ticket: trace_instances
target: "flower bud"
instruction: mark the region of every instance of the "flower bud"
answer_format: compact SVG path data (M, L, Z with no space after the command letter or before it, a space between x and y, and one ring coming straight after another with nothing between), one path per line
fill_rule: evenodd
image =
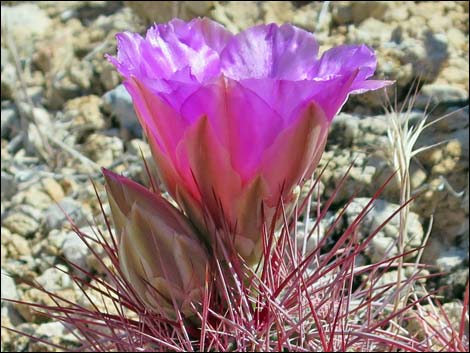
M176 319L175 308L188 317L192 312L191 303L197 304L201 299L208 259L207 254L195 231L183 214L162 197L128 179L107 171L103 170L106 182L106 189L111 207L112 216L117 234L119 264L123 275L143 303L150 309L165 316L170 319Z

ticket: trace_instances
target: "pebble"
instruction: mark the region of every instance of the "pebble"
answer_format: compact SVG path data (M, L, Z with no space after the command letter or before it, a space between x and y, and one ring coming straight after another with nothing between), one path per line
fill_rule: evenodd
M41 183L43 188L50 197L54 201L58 202L64 198L64 192L61 186L55 179L49 178L45 178L41 180Z
M15 300L19 299L18 291L17 291L15 282L11 276L6 272L5 272L2 267L1 274L1 297L7 299L11 299ZM3 307L3 303L2 301L2 305Z
M7 173L2 170L1 173L1 200L7 200L11 198L16 193L17 189L17 183L13 175Z
M3 220L2 225L9 229L13 233L15 233L25 237L31 236L33 234L38 230L40 225L38 221L33 218L32 217L20 212L11 213Z
M72 286L72 281L68 273L67 274L68 268L62 265L57 265L57 267L51 267L47 269L39 276L36 279L37 282L48 291L56 291L60 289L71 288Z
M142 129L139 123L133 106L132 99L130 95L122 84L112 90L105 93L102 98L104 103L104 107L114 116L116 117L119 122L121 129L125 129L135 137L139 137L142 133Z
M70 262L78 266L82 269L88 271L89 269L87 265L87 256L89 255L90 251L84 241L74 232L67 232L65 236L64 240L60 248L66 259ZM79 270L74 271L78 274L84 274ZM86 232L85 233L89 235L94 233Z
M46 230L49 231L53 229L58 229L69 223L69 222L66 216L67 214L75 224L79 226L84 226L87 222L86 213L83 205L79 202L75 200L69 198L65 198L60 201L58 205L54 204L49 207L45 212L45 220Z
M1 138L4 139L10 138L12 136L19 130L20 126L20 122L18 114L16 110L12 107L6 107L5 109L1 108ZM1 90L3 91L3 86ZM3 72L2 75L3 77Z
M393 245L398 236L399 232L400 217L398 212L382 229L376 233L367 247L366 246L365 252L369 257L372 262L378 262L384 259L398 254L398 247ZM373 208L365 216L358 226L358 233L362 240L372 234L387 220L400 206L383 200L378 199L373 202ZM411 250L420 246L423 240L424 234L423 228L416 213L410 212L408 216L407 241L405 251ZM345 211L345 216L348 224L352 224L356 218L366 206L370 200L369 198L355 198ZM411 254L412 257L417 254Z

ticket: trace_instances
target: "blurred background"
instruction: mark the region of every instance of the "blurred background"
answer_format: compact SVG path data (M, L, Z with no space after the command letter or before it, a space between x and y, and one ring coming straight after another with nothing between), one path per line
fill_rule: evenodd
M122 79L104 57L105 53L116 54L115 34L121 31L145 32L147 26L177 17L187 20L200 16L212 17L234 33L259 23L290 23L314 33L321 46L320 52L343 43L365 43L376 51L378 60L377 77L396 80L396 85L387 92L398 109L412 88L414 97L412 121L419 121L427 108L430 121L449 115L424 131L418 139L417 147L438 145L418 155L410 166L412 192L421 194L412 205L408 232L414 246L419 246L430 231L422 262L432 265L436 272L446 272L444 276L424 283L428 289L442 288L442 299L450 313L457 307L468 277L469 223L468 219L469 171L469 3L465 1L246 1L122 1L1 1L1 296L51 305L51 298L21 282L34 279L46 288L79 302L83 296L63 270L68 270L64 258L98 274L104 271L71 229L60 207L85 231L92 225L105 228L90 178L97 184L99 195L104 196L99 167L106 167L146 184L140 149L147 158L150 152L144 141L128 94L120 83ZM385 91L380 91L352 98L334 121L321 166L330 161L321 181L321 198L329 197L348 167L353 163L349 178L324 221L324 228L354 192L359 190L353 206L345 213L343 227L356 215L361 206L379 187L393 169L387 138L388 116L384 113ZM14 327L60 344L73 345L76 341L62 326L35 313L31 307L2 302L2 326ZM399 199L399 183L393 181L382 197L382 202L362 227L364 237L397 206ZM397 234L398 220L394 220L382 231L363 257L364 264L380 260L383 249ZM1 351L44 351L44 346L1 328Z

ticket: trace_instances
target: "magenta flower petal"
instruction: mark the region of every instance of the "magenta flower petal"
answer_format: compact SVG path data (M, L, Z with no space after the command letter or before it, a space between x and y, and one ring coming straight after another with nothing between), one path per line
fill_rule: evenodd
M305 79L317 54L319 46L312 34L296 27L286 24L279 27L275 24L254 26L238 34L230 40L221 55L223 74L233 79L238 80L252 78L269 78L295 80Z
M188 98L181 108L181 113L185 120L192 124L203 116L207 117L221 145L229 151L232 166L240 175L245 182L252 177L266 148L270 146L283 127L282 117L277 113L262 99L254 92L235 81L227 79L203 87Z
M362 93L369 90L373 90L384 87L392 83L391 81L365 81L374 74L377 63L376 57L373 51L365 45L341 45L327 50L312 68L308 75L308 79L327 80L339 76L347 76L357 71L357 75L351 87L350 93Z
M330 123L351 94L377 89L389 85L389 81L367 80L375 73L376 61L373 51L364 45L346 45L328 50L317 60L318 45L312 34L290 25L259 25L233 36L218 24L206 19L197 19L186 23L178 19L150 28L144 38L137 34L123 33L118 35L118 56L108 58L125 78L125 84L133 99L136 111L148 139L160 176L170 193L194 224L210 238L228 228L234 233L230 235L237 252L249 261L255 261L261 248L261 209L269 224L280 197L288 204L295 200L294 189L313 173L323 152Z
M328 80L323 81L309 80L295 81L271 79L251 79L241 80L240 83L243 87L254 92L261 98L281 116L286 127L297 119L298 115L296 112L300 106L307 104L308 102L315 101L323 110L330 121L334 118L346 100L352 88L357 72L352 72L347 75L334 77Z
M202 82L207 79L218 76L220 72L220 63L219 54L233 35L218 24L207 19L195 19L187 23L179 19L175 19L166 24L159 24L152 27L147 31L145 39L138 34L124 33L117 35L118 45L118 58L108 58L117 68L122 75L128 78L133 75L139 78L164 79L172 78L175 73L189 66L193 79Z
M320 106L314 103L310 103L299 111L299 119L281 132L274 143L266 150L260 163L260 173L269 186L271 192L269 201L274 207L278 201L278 196L281 191L287 198L295 185L299 184L304 177L312 161L317 159L318 154L323 148L327 135L329 124L326 116Z

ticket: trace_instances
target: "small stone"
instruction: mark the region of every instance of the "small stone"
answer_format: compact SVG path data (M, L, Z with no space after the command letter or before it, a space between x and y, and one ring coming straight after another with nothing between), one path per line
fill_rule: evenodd
M114 161L118 158L122 156L123 152L123 143L121 139L117 137L113 136L108 136L100 134L91 134L84 145L84 152L94 161L99 165L106 167L111 166Z
M16 70L13 64L9 63L4 63L2 59L1 80L1 99L9 100L13 98L14 92L16 93L17 78L16 74ZM3 122L3 117L2 120Z
M14 306L15 308L25 320L29 323L36 323L40 322L49 321L45 314L40 314L41 310L30 305L26 304L19 303L15 303ZM51 299L49 295L40 290L35 288L32 288L24 292L22 299L25 303L33 303L41 305L56 306L55 302Z
M20 122L18 114L16 110L12 106L5 109L1 109L1 137L2 139L11 137L15 135L19 131L20 127ZM3 78L3 72L2 75ZM2 92L3 88L2 86ZM3 91L2 95L3 96Z
M103 95L104 108L108 110L113 115L116 117L120 124L121 129L127 130L132 136L138 137L142 135L142 129L136 116L131 97L123 85L120 85Z
M390 2L386 1L355 1L350 3L346 2L336 2L332 4L333 10L332 8L333 17L338 23L343 24L352 22L357 24L365 19L369 18L382 19L388 10L391 6Z
M195 17L203 16L207 15L212 5L212 1L190 1L184 2L162 1L124 1L124 4L129 7L144 21L149 24L166 22L177 16L179 18L185 20L189 20Z
M462 101L468 97L468 92L463 89L458 87L454 85L438 83L433 83L425 85L421 88L420 92L416 98L416 103L415 101L414 107L418 109L423 109L429 104L433 106L439 103L452 102L457 102Z
M24 3L13 6L1 6L2 20L2 26L4 26L7 31L11 33L16 43L21 54L32 53L33 48L31 39L43 36L51 26L51 21L45 12L39 8L37 4Z
M7 272L5 272L2 268L1 273L1 297L7 299L19 300L19 297L15 282L11 276L9 276ZM3 303L2 301L2 305L3 307Z
M51 178L45 178L41 180L41 183L43 187L46 192L51 198L53 200L57 202L61 200L65 197L64 192L61 186L55 179Z
M66 216L67 214L77 226L82 226L86 225L87 221L87 216L83 206L81 203L69 198L64 198L59 203L59 205L53 204L46 210L45 215L45 224L48 231L55 229L59 229L63 226L69 222Z
M36 281L48 291L56 291L60 289L71 288L72 286L72 281L70 277L67 273L67 268L62 265L57 265L57 267L52 267L45 270L41 275L36 278Z
M52 229L48 234L48 244L57 249L57 254L59 254L60 249L62 249L63 244L67 237L68 233L57 229Z
M102 129L107 125L100 110L100 108L103 102L100 97L93 95L80 97L70 100L65 104L64 111L64 119L71 122L71 127L75 132L78 128L78 132L93 131Z
M243 3L235 1L231 1L222 6L218 2L214 2L214 7L211 12L211 18L224 25L227 29L233 33L235 33L257 24L261 16L261 7L259 3L250 1Z
M87 264L87 256L89 255L90 251L84 241L74 232L68 232L61 246L61 250L67 260L72 263L78 266L84 270L89 270ZM83 274L80 270L75 271L79 274ZM84 232L89 235L89 232Z
M67 328L64 324L60 322L54 321L55 322L50 322L39 325L35 331L33 336L59 346L70 347L76 346L80 344L79 340L76 335L71 332L70 328ZM49 351L52 347L45 343L38 340L30 343L29 350L36 352Z
M444 272L448 272L457 267L463 264L468 258L468 254L465 249L461 249L454 247L446 249L441 253L436 261L436 265L438 266L440 270Z
M35 233L39 228L39 222L38 222L30 216L20 212L16 212L10 214L5 218L2 225L9 229L12 233L16 233L24 237L27 237Z
M420 76L426 82L433 82L438 76L443 64L448 58L448 47L447 38L439 33L435 34L427 31L422 40L412 39L411 38L404 41L400 45L403 51L403 57L402 59L404 63L411 63L413 66L413 72L415 77Z
M47 194L42 191L37 187L33 187L29 189L17 194L14 198L22 198L24 203L28 205L33 206L40 210L46 209L52 202L51 197Z
M22 256L31 256L31 247L27 240L21 236L17 234L11 233L2 234L5 238L5 243L3 238L1 243L4 244L8 250L9 256L11 258L17 259Z
M1 173L1 200L9 200L12 196L16 194L17 190L17 182L14 177L14 176L2 170Z
M393 213L399 209L399 205L389 203L383 200L378 199L372 202L373 206L358 225L358 232L363 240L383 225L380 231L376 233L365 250L365 254L370 258L372 262L379 262L387 258L398 254L398 247L393 245L397 239L399 234L400 220L399 212L385 224L384 223ZM424 233L422 226L416 213L410 211L408 215L408 220L406 237L405 242L405 251L409 251L418 247L422 244ZM348 224L352 224L370 201L370 198L355 198L345 211L345 215ZM413 257L417 253L413 253L409 256Z

